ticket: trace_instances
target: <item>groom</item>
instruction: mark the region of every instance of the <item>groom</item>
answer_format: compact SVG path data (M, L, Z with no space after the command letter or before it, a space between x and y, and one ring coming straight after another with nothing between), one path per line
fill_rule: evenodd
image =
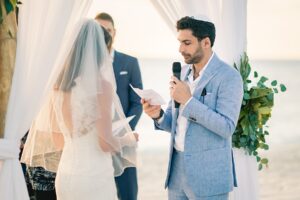
M113 58L113 67L117 85L117 93L121 102L123 110L127 118L128 117L134 115L136 116L129 123L133 131L134 130L142 113L142 107L140 103L140 99L134 92L130 87L130 83L134 87L142 89L143 88L140 70L138 62L136 58L114 50L112 46L108 47ZM137 200L138 189L137 180L137 172L135 167L129 167L131 168L126 168L122 175L115 178L118 194L119 200ZM114 41L115 34L116 32L113 19L109 14L105 13L100 13L94 18L101 25L109 32L112 37L112 41Z
M160 106L153 106L143 99L142 101L144 112L150 116L154 121L156 128L170 132L171 136L170 156L166 184L169 200L224 200L228 199L228 193L232 190L235 183L235 177L233 160L231 146L231 137L235 129L239 115L243 93L243 89L242 80L238 72L220 59L212 49L215 38L215 27L213 23L196 19L192 17L185 17L177 21L178 39L180 43L179 50L187 64L181 71L181 81L173 76L170 83L170 92L171 98L180 104L180 108L174 108L174 101L171 101L166 111L163 111Z

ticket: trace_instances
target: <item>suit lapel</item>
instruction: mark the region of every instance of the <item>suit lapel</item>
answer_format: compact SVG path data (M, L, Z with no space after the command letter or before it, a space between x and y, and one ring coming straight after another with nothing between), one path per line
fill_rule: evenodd
M212 59L207 67L203 73L203 74L198 84L193 93L193 97L199 100L201 96L203 90L210 80L217 74L220 62L216 54L215 53ZM188 119L187 126L187 131L190 125L190 121ZM188 74L187 74L185 78L187 78Z
M203 73L203 74L196 88L193 93L193 97L197 99L200 99L201 94L203 90L210 80L217 74L219 66L220 66L220 61L216 54L214 54L212 59ZM175 133L176 131L176 126L177 120L179 113L179 109L176 109L173 107L173 114L172 127L173 131L171 132ZM186 81L191 71L190 67L186 72L187 73L183 76L183 80ZM190 123L189 119L188 122L187 127L189 127ZM174 103L172 103L172 107L173 105L174 107ZM174 133L173 138L175 135Z
M210 80L217 74L220 63L220 62L216 54L214 54L212 59L203 73L203 74L198 84L193 93L193 97L197 98L195 99L200 99L200 97L202 93L203 90Z
M120 76L119 75L121 70L121 63L120 65L121 61L121 57L119 53L119 51L118 53L115 49L113 61L113 65L114 73L116 78Z

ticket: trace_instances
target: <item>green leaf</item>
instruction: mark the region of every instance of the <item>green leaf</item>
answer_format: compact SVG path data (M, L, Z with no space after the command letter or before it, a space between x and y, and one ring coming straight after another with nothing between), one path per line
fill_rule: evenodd
M269 79L267 78L263 76L262 76L259 81L259 82L263 83L267 81Z
M6 13L8 14L12 11L14 10L14 5L16 4L12 4L14 3L9 0L5 0L5 5Z
M256 136L254 134L250 134L250 136L251 140L255 141L256 140Z
M241 144L242 143L246 143L246 138L242 137L240 139Z
M261 163L264 164L268 164L268 159L267 158L263 158L262 160L261 158Z
M263 149L268 150L269 150L269 147L266 143L263 148Z
M265 143L265 139L264 135L261 135L260 138L261 141ZM262 146L263 150L265 147L266 146Z
M264 88L267 87L263 84L265 83L259 82L258 81L257 86L260 88Z
M274 95L275 94L271 93L267 95L267 98L269 101L273 101Z
M9 13L15 9L17 3L16 0L2 0L4 3L4 7L5 11L4 14L2 8L0 8L0 24L2 23L4 19L4 15L8 15Z
M266 135L269 135L269 132L268 131L264 131L265 136Z
M256 98L257 97L259 92L258 91L251 88L251 91L249 92L252 92L251 95L252 98Z
M273 88L274 93L278 93L278 89L277 88Z
M275 80L271 82L272 87L273 86L276 86L277 85L277 81Z
M259 143L258 147L262 149L263 147L263 143Z
M258 109L258 111L260 114L267 115L271 113L271 108L267 107L262 107Z
M244 93L244 99L246 100L250 99L250 97L249 93Z
M255 70L254 72L254 78L257 78L258 76L258 74Z
M257 163L258 162L260 162L261 158L258 156L256 156Z
M286 89L285 85L281 84L280 85L281 92L285 92L286 90Z
M11 4L15 6L16 6L17 2L17 0L10 0Z
M262 166L263 168L262 164L259 164L259 170L262 170Z

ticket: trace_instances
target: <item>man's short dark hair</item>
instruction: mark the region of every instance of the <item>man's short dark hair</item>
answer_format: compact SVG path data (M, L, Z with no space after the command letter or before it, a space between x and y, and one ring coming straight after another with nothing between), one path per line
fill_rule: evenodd
M107 13L103 12L98 14L97 14L95 18L95 20L99 20L98 19L102 20L106 20L111 22L114 28L114 23L113 18Z
M180 30L189 29L191 30L193 35L198 38L199 41L207 37L209 38L211 43L211 48L214 44L215 38L215 27L213 23L205 21L195 19L191 17L186 16L177 21L177 23L176 27L178 31Z

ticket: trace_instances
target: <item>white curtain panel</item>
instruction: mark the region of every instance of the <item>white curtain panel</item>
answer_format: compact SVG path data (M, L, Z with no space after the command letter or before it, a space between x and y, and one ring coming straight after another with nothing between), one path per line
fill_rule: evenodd
M23 0L20 6L19 19L19 27L17 37L17 47L16 62L8 108L5 127L4 138L0 140L0 200L20 200L29 199L25 182L21 167L18 158L20 140L29 128L33 119L40 108L40 105L51 86L51 77L57 75L62 62L68 50L71 46L72 41L69 37L74 28L79 29L76 25L87 13L92 0Z
M176 21L182 17L187 16L205 16L216 25L216 38L214 50L220 57L228 63L231 64L238 62L241 55L246 50L246 32L247 0L171 0L150 0L158 12L171 30L173 30L176 34Z
M239 149L233 148L233 151L235 160L235 164L237 176L238 187L234 188L233 192L230 193L230 200L258 200L259 198L258 181L258 166L255 158L256 157L247 155L244 149Z
M216 41L213 49L224 61L233 66L234 62L239 63L240 57L246 50L247 36L246 34L247 30L247 0L170 0L150 0L157 11L170 29L173 30L174 34L177 34L176 27L176 21L185 16L200 16L208 19L216 25ZM247 156L243 149L234 149L234 153L238 185L230 195L230 200L254 200L258 199L257 165L254 157Z

